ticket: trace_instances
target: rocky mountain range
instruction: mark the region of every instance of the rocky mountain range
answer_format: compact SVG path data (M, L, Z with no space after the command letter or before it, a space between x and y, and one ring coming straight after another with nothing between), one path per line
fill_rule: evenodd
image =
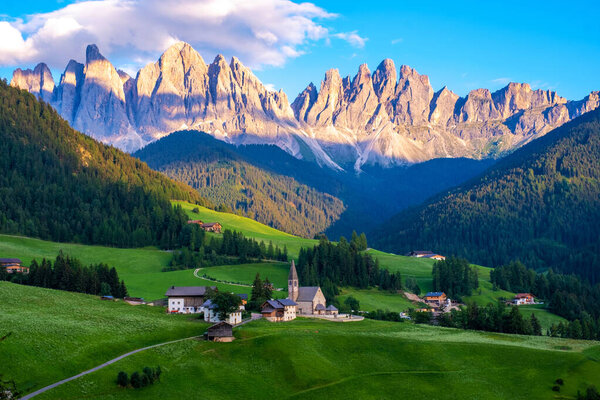
M393 61L386 58L373 73L363 63L356 76L342 78L336 69L327 71L319 89L312 83L290 104L286 93L269 91L252 72L234 56L229 63L219 54L210 65L188 44L179 42L167 49L158 61L142 68L134 78L115 68L93 44L87 47L85 65L71 60L56 85L46 64L39 64L32 70L16 69L10 85L29 91L50 104L75 128L97 139L128 151L133 151L172 132L185 129L201 130L232 144L274 144L298 158L312 160L335 169L360 170L365 163L386 166L411 164L442 157L466 157L478 159L497 156L519 147L582 114L600 106L599 92L593 92L580 101L569 101L552 91L534 90L527 84L513 83L493 93L486 89L473 90L464 98L445 88L435 92L426 76L403 64L398 71Z

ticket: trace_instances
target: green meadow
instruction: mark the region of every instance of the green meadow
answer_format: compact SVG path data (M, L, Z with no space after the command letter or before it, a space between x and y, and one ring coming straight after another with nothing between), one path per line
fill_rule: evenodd
M162 307L133 306L121 301L102 301L96 296L18 285L0 281L0 336L12 334L0 344L0 374L15 380L20 390L30 392L88 369L131 350L163 342L202 334L207 326L204 321L190 320L189 316L167 315Z
M395 398L428 399L525 399L573 398L576 392L597 381L600 374L600 347L598 343L539 337L515 336L465 331L404 323L392 323L368 320L350 323L340 323L300 318L292 322L276 324L263 321L257 321L235 329L236 340L231 343L216 343L201 341L184 341L136 354L101 370L41 394L39 399L164 399L168 398L239 399L390 399ZM130 372L146 367L160 365L163 372L160 382L139 390L120 388L115 384L118 371ZM551 390L557 377L565 382L559 394Z
M197 274L201 276L205 275L210 278L223 281L251 285L253 282L257 273L259 273L263 281L266 277L276 288L280 288L287 291L288 279L290 264L282 262L267 262L263 263L256 263L233 265L222 266L202 268Z
M270 227L248 218L229 213L219 212L185 202L179 201L173 201L173 204L178 204L185 210L190 219L201 220L206 223L211 222L218 222L226 229L235 230L244 234L245 236L254 238L259 241L272 242L281 248L286 246L288 250L288 254L293 257L297 257L301 247L311 247L318 243L316 240L303 238L286 233ZM200 211L197 213L192 212L196 207Z

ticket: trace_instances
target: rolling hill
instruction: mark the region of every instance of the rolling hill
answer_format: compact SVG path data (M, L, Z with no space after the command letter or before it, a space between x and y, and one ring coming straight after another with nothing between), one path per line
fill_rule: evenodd
M583 115L522 148L499 162L482 176L444 194L435 197L422 205L398 214L370 235L372 244L385 250L401 253L415 249L432 249L438 252L463 256L481 265L496 266L518 259L533 269L553 268L568 273L574 272L594 282L600 282L600 208L600 111L596 110Z
M170 246L174 244L185 221L185 215L171 206L170 199L178 199L207 204L193 189L173 181L149 168L142 162L112 147L100 143L72 129L51 106L38 100L31 94L8 86L5 82L0 82L0 232L27 235L51 240L112 245L120 247L154 245Z
M542 399L552 398L554 381L559 378L565 380L559 395L572 399L577 392L596 382L600 371L600 347L597 342L467 331L406 323L396 323L367 320L353 323L338 323L300 318L292 322L280 324L257 321L235 329L236 340L232 343L216 343L199 340L188 340L141 352L123 359L105 368L43 393L38 399L140 399L171 399L173 393L182 398L197 398L200 389L203 398L243 398L253 399L276 398L361 398L370 399L395 398L400 393L413 399L474 399L487 398ZM0 332L14 332L2 344L2 354L8 356L0 365L0 371L6 378L15 379L22 390L28 392L101 363L127 351L152 344L201 334L207 326L184 316L165 315L160 308L128 305L121 302L105 302L90 296L22 286L1 282L0 299L5 313L0 321ZM160 366L163 372L160 382L140 390L118 388L115 381L118 371L133 372L147 366Z

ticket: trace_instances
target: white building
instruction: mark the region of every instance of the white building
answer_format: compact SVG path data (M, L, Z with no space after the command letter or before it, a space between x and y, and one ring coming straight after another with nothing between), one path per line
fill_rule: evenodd
M204 304L209 287L203 286L179 287L171 286L166 293L166 297L168 298L168 313L200 313L202 305ZM213 291L217 287L212 287Z
M213 304L211 300L207 300L203 305L200 311L204 313L204 320L207 322L217 323L221 321L219 317L216 304ZM229 314L229 315L225 322L226 322L232 325L236 325L242 322L242 311L243 310L239 309Z

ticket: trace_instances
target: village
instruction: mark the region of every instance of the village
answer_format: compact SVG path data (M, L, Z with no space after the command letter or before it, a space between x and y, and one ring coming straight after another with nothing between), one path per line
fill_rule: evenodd
M332 304L328 304L321 288L317 286L300 286L294 260L291 260L288 280L287 297L266 299L260 306L260 313L246 311L249 299L248 294L236 294L237 308L224 313L217 303L210 299L210 294L218 292L217 286L170 286L165 293L166 300L148 302L138 297L126 297L122 300L132 305L147 304L153 306L165 306L168 314L197 314L206 322L213 323L204 335L207 340L226 342L234 340L233 328L254 320L261 319L271 322L281 322L292 321L299 316L307 318L316 318L340 322L353 322L362 321L367 313L355 310L356 314L348 313L343 314ZM464 304L451 299L443 292L428 292L422 297L404 290L403 295L416 306L415 312L430 313L434 319L444 313L449 313L453 310L459 310ZM8 274L28 274L29 270L19 258L0 258L0 267ZM516 306L540 304L531 293L517 293L514 298L506 301L507 304ZM428 251L412 251L405 256L443 260L444 256ZM205 230L220 234L221 226L218 222L206 224L201 221L188 221L200 226ZM410 315L406 312L399 312L400 318L410 320ZM116 300L112 295L99 296L103 300Z

